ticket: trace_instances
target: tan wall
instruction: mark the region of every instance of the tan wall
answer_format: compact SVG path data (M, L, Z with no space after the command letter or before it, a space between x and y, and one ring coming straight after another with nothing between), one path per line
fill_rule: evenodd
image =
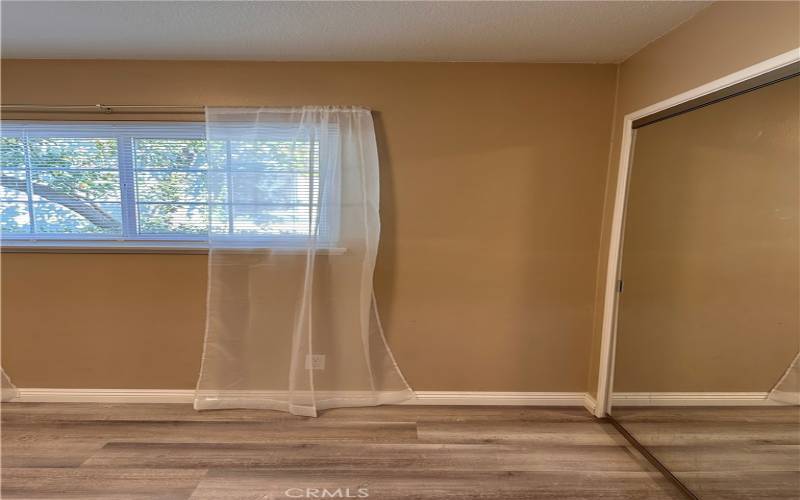
M622 274L626 288L620 298L614 388L623 392L767 392L777 383L800 349L800 106L800 78L794 78L636 130L636 136L625 227Z
M391 346L411 385L420 390L583 391L587 381L601 216L615 84L615 65L155 62L154 61L4 61L2 65L3 103L73 104L78 103L255 105L358 104L377 110L382 174L381 208L383 229L375 280L376 292ZM3 365L19 385L26 387L192 388L198 370L202 337L206 257L180 255L3 254L2 294Z
M621 64L613 133L612 150L609 163L598 266L593 336L588 383L589 393L596 394L603 306L611 217L618 165L622 119L624 115L800 46L800 2L718 2L705 9L692 19L665 36L657 40Z

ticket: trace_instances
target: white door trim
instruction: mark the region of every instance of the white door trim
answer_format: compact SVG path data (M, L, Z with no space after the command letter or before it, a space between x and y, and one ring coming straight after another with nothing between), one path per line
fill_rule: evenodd
M723 89L796 62L800 61L800 47L789 51L680 94L628 114L624 118L618 171L611 230L604 297L600 358L595 416L605 417L610 410L611 400L610 395L613 382L614 354L616 339L616 328L618 297L618 281L621 264L622 242L626 201L632 154L633 136L632 124L636 120Z

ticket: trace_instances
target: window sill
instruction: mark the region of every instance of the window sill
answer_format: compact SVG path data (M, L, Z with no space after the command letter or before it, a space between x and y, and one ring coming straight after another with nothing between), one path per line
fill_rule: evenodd
M48 241L17 240L13 241L5 240L0 244L0 253L48 253L65 254L69 253L88 254L173 254L206 255L210 252L207 242L137 241L116 242L110 241L86 242ZM305 254L307 249L300 247L274 246L276 247L265 247L264 250L271 250L285 254ZM347 252L347 248L337 247L322 247L317 249L317 253L329 255L341 255ZM232 247L230 251L249 251L249 249ZM223 247L218 250L228 250Z

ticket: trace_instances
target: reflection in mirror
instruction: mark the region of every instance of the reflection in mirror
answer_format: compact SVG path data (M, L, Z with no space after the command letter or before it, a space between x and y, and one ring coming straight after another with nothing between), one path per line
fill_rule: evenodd
M612 416L700 499L800 498L800 242L800 78L795 77L636 129L622 252L623 291L619 301Z

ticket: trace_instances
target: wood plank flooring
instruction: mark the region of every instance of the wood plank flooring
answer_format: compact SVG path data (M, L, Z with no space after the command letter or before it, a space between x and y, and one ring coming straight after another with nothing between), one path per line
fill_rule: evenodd
M329 410L316 419L269 411L237 410L196 412L187 404L103 404L9 403L2 406L2 499L235 499L334 498L361 497L373 499L559 499L642 500L681 499L681 495L608 424L596 422L585 410L577 408L460 407L393 406Z
M761 500L800 499L800 408L789 406L763 407L683 407L615 408L612 413L618 421L702 500Z

